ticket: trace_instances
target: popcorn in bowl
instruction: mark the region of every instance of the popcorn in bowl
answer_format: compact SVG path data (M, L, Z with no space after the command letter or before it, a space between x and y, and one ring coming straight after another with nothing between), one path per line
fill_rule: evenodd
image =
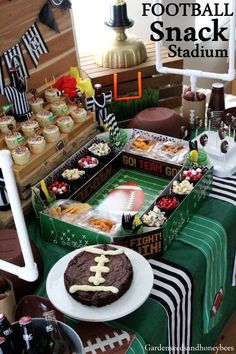
M62 173L62 177L65 179L70 180L75 180L80 179L80 178L85 176L85 171L82 171L78 169L67 169Z

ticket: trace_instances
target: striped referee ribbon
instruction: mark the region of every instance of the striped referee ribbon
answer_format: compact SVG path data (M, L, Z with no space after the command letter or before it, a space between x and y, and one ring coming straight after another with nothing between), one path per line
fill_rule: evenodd
M154 276L154 285L150 297L159 303L165 308L168 318L168 333L169 347L173 349L169 352L175 354L179 353L177 348L182 346L183 350L182 353L190 354L191 338L192 301L192 277L189 271L176 264L172 264L163 260L150 259L149 262L153 270Z
M236 206L236 176L234 176L223 178L215 176L213 176L213 179L212 190L209 196L226 202L230 203L235 206Z

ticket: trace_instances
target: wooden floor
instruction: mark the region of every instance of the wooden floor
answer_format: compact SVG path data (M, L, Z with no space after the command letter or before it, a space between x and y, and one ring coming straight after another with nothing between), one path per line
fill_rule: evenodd
M219 349L220 347L220 345L225 348L225 350L219 350L217 354L221 354L226 353L226 349L225 347L228 347L228 351L227 352L232 354L236 354L236 313L235 313L226 326L221 335L216 345ZM229 347L231 347L235 348L233 350L230 348L229 350ZM215 354L215 351L214 353L211 354Z

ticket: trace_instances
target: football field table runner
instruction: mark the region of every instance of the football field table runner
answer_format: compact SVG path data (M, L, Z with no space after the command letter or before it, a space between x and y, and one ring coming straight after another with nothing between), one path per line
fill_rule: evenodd
M222 256L226 250L225 259L216 257L217 261L224 264L223 273L227 270L222 279L224 290L223 298L218 314L212 324L211 317L208 322L204 313L207 307L207 293L209 289L206 285L206 279L210 274L204 251L190 244L181 233L164 255L155 259L149 260L154 272L155 282L150 298L138 309L129 315L112 322L113 326L128 328L135 333L139 333L146 343L147 352L153 352L153 348L162 353L169 353L168 346L184 345L199 348L194 351L186 349L182 353L211 353L203 347L214 346L227 321L236 309L236 287L232 285L232 279L236 246L235 224L236 212L234 196L236 191L236 180L221 179L219 183L224 183L225 195L221 196L218 180L210 197L208 197L192 220L185 227L182 233L188 234L188 227L194 227L191 223L195 223L196 232L207 232L201 228L203 219L206 228L212 229L212 223L216 225L216 240L212 243L217 243L221 234L226 236L221 241L227 243L222 249ZM37 295L46 296L45 283L48 272L57 261L69 251L41 240L40 228L33 218L28 217L27 222L29 233L40 250L44 263L45 270L43 279L40 286L37 290ZM214 231L205 236L212 237ZM216 281L221 282L216 276Z

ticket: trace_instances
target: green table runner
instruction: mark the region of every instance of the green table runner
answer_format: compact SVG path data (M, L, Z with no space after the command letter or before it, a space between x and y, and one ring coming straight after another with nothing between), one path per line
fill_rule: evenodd
M206 263L206 277L204 298L203 307L203 325L204 333L208 333L218 322L222 315L222 308L221 303L225 289L227 265L227 238L226 233L222 225L215 221L205 217L197 215L195 215L184 228L177 237L178 240L197 248L203 253Z
M228 245L227 257L228 261L228 269L227 273L224 300L222 304L222 314L221 321L207 334L203 334L203 311L202 307L205 290L206 261L200 250L177 240L173 242L171 246L160 259L178 264L181 267L188 269L192 275L194 284L192 314L192 346L195 347L201 343L201 347L213 346L220 334L228 319L236 309L236 287L232 287L232 271L234 263L234 255L236 247L235 226L236 208L227 202L208 197L199 210L198 216L202 216L218 222L222 225L226 232ZM166 311L162 305L149 298L140 308L131 314L120 319L116 323L134 330L142 336L147 344L148 352L153 353L153 347L159 347L158 351L162 353L168 353L168 321ZM43 279L36 293L43 296L46 296L45 285L45 281L48 273L51 268L59 259L65 255L68 251L58 246L42 241L39 226L35 221L31 214L27 219L27 224L30 235L39 249L44 262L44 274ZM199 353L209 353L212 351L205 349L196 351ZM197 353L194 350L190 353Z

